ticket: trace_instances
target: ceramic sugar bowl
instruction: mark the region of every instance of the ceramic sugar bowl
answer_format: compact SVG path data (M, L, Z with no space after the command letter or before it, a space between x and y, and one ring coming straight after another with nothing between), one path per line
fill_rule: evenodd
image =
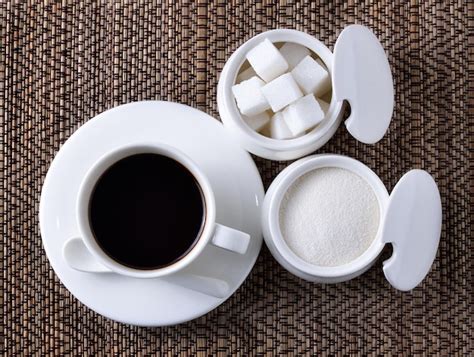
M442 213L441 199L436 183L425 170L411 170L400 179L390 195L380 178L368 167L359 161L345 156L328 154L310 156L299 160L284 169L272 183L266 194L262 210L262 223L264 239L272 254L281 265L294 274L306 280L323 283L333 283L345 281L360 275L372 266L379 256L386 244L392 244L393 250L392 256L385 262L383 268L385 276L392 286L400 290L411 290L422 281L430 269L436 254L441 231ZM332 266L319 266L304 259L292 250L282 232L281 225L282 203L286 195L295 183L306 175L325 168L336 168L358 176L369 186L375 197L378 208L376 233L369 246L354 259L343 264ZM341 224L338 215L327 213L327 217L318 217L330 228ZM350 204L351 197L347 196L334 202L336 213L343 212L340 207ZM345 244L357 244L357 237L351 238L347 237ZM302 219L292 222L296 225L312 223ZM331 253L337 256L339 246L334 243ZM318 233L314 231L312 238L316 242ZM369 219L368 215L361 214L362 219ZM316 201L314 205L323 204Z
M333 53L315 37L300 31L285 29L277 29L261 33L247 41L234 52L224 66L218 85L217 99L219 112L224 125L237 137L243 147L255 155L274 160L289 160L299 158L316 150L325 144L334 134L340 124L346 101L350 105L351 113L345 124L349 132L358 140L365 143L375 143L383 137L389 125L392 115L394 100L393 82L389 64L383 48L377 38L368 28L358 25L351 25L343 30L336 41ZM294 43L305 47L325 65L330 75L332 90L328 95L329 107L322 122L304 135L286 140L279 140L259 134L247 125L237 106L232 92L232 88L245 63L248 52L257 45L267 39L279 47L283 43Z

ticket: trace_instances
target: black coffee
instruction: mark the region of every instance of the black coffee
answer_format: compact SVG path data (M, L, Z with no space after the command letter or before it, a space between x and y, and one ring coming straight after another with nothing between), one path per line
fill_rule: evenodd
M180 163L168 157L156 154L137 154L125 158L112 165L99 179L92 194L89 205L91 229L99 246L112 258L121 264L138 269L153 269L166 266L177 261L187 254L198 240L205 220L205 203L200 186L192 174Z

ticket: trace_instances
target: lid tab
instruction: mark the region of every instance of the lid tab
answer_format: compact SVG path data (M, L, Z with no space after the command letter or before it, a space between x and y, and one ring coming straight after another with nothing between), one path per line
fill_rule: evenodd
M387 130L391 120L394 104L394 92L392 75L387 57L381 44L372 31L362 25L350 25L343 30L337 39L334 50L334 57L332 78L333 86L333 94L338 102L347 100L351 107L351 113L345 124L352 136L363 143L374 144L382 138Z
M383 263L384 274L392 286L399 290L406 291L415 288L425 277L429 271L435 258L441 233L442 219L442 209L441 200L438 188L433 178L424 170L411 170L402 177L393 190L390 196L382 230L382 242L393 244L393 255Z

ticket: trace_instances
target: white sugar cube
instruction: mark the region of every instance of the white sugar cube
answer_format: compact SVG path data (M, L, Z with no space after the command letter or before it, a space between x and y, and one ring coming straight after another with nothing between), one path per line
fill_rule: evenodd
M233 86L232 91L236 100L238 108L243 115L249 116L253 116L261 113L271 108L262 93L262 88L265 84L261 79L255 76L247 80Z
M298 86L296 82L290 73L287 73L280 76L272 81L268 83L262 88L262 92L264 96L267 100L271 107L274 112L277 112L282 109L289 104L295 101L303 96L303 94Z
M316 100L317 100L321 108L326 115L329 109L330 104L325 101L321 99L317 98Z
M237 83L240 83L253 77L257 75L256 74L252 67L249 67L238 74L237 79Z
M321 122L324 118L325 114L319 103L316 99L313 94L308 94L286 108L283 112L285 121L293 136L297 136L302 134L307 130L312 128Z
M313 93L317 96L320 96L330 90L331 86L331 81L328 73L326 69L319 64L311 56L306 56L291 72L295 80L301 88L305 94Z
M250 117L244 116L243 117L244 120L250 128L256 131L260 131L264 126L268 124L270 120L270 116L266 111L255 116Z
M279 51L269 39L265 39L255 47L248 52L246 56L247 59L255 71L265 82L269 82L284 73L288 70L288 64L285 59Z
M293 137L292 133L288 127L281 112L276 112L273 116L270 121L269 127L270 135L272 138L277 139L288 139Z
M308 48L304 46L291 42L287 42L280 48L280 52L283 56L287 62L290 70L294 68L301 60L311 54Z

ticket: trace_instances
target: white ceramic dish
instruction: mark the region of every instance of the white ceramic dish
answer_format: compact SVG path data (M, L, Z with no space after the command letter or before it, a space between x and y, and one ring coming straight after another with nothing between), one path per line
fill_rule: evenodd
M225 126L239 141L244 148L258 156L273 160L289 160L301 157L315 151L322 146L333 136L341 121L345 101L350 102L351 114L345 123L348 130L356 139L365 143L375 143L383 137L389 125L392 115L394 100L393 82L389 64L382 46L374 34L368 28L358 25L352 25L343 30L337 40L333 54L322 42L312 36L300 31L285 29L273 30L261 33L247 41L234 52L224 66L218 84L217 101L220 115ZM329 109L324 120L310 132L303 136L287 140L277 140L263 136L251 129L242 118L230 89L235 83L238 74L246 59L247 52L266 38L274 43L291 42L303 45L319 56L329 70L332 80L333 93Z
M170 102L139 102L116 107L99 115L85 124L68 139L56 156L45 179L40 202L40 225L44 248L54 270L67 289L84 304L101 314L117 321L141 326L159 326L175 324L190 320L205 314L225 301L244 281L256 261L261 245L260 207L264 193L260 177L252 158L226 132L219 122L206 114L190 107ZM174 284L173 277L141 279L114 274L80 272L71 268L64 259L62 252L64 244L69 238L80 235L75 215L76 199L80 185L89 168L103 155L125 145L145 143L155 142L177 148L192 159L207 177L215 195L216 221L251 234L250 243L246 254L222 254L217 247L210 247L184 270L196 275L210 267L217 272L216 278L228 281L230 288L226 296L219 298L211 296Z
M402 177L390 196L380 178L369 168L359 161L345 156L327 154L310 156L299 160L284 169L272 183L266 194L262 210L262 224L265 241L271 252L278 262L289 271L306 280L324 283L334 283L349 280L365 272L376 260L385 245L390 242L393 246L393 256L384 263L384 272L391 285L400 290L410 290L421 282L430 269L436 253L440 236L442 216L440 195L436 184L429 174L421 170L412 170ZM315 266L305 261L295 254L287 245L280 230L279 217L280 205L285 194L294 181L306 173L324 167L335 167L348 170L358 175L366 181L373 190L378 201L381 219L376 237L368 249L360 256L351 262L340 266L332 267Z

